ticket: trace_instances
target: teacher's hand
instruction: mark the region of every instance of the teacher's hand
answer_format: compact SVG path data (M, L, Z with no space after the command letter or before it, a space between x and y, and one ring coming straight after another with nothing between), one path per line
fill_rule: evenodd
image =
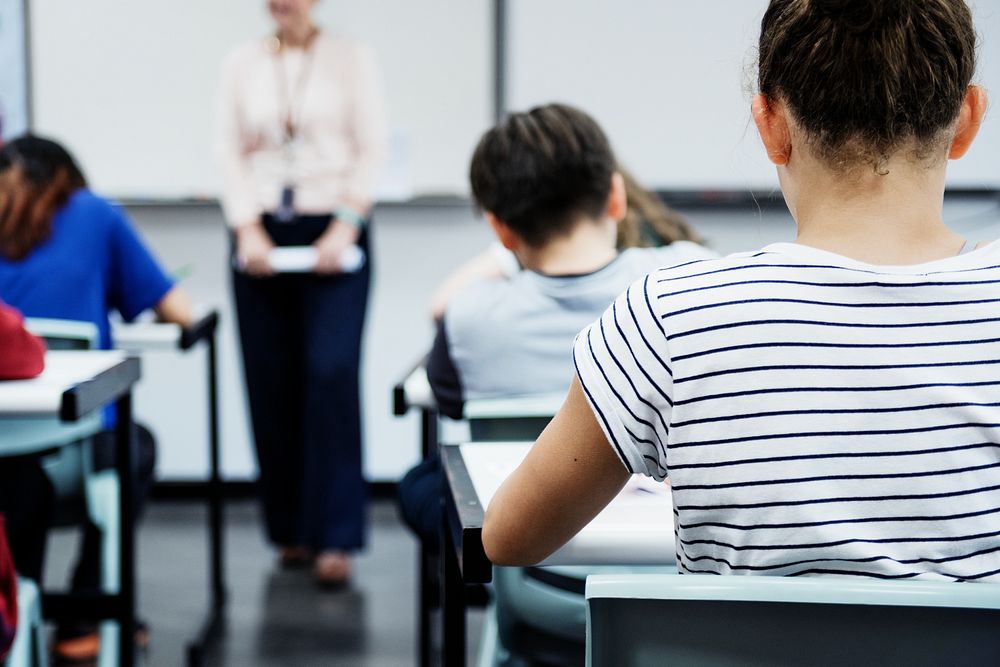
M257 277L264 277L274 275L274 271L269 262L268 255L275 245L260 222L240 226L236 228L236 239L237 243L236 254L238 264L245 273Z
M352 225L343 222L333 221L323 234L313 244L317 251L317 258L314 273L328 275L342 272L342 255L347 248L356 243L360 235L360 231Z

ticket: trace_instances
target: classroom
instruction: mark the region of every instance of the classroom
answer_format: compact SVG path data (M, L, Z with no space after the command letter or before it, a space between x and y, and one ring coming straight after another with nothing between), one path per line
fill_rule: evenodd
M1000 121L1000 0L150 0L0 0L0 559L0 667L83 665L226 667L318 666L641 667L664 665L1000 665L1000 335Z

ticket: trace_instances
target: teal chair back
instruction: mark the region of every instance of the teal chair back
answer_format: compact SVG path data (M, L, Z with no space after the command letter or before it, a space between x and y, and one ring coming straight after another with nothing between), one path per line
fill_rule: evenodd
M849 578L799 578L663 574L590 576L587 582L587 667L638 667L668 665L702 666L883 665L1000 665L1000 584L865 580Z
M27 430L34 431L34 439L47 439L50 444L55 445L67 442L80 441L78 446L63 447L43 459L43 466L56 491L57 504L55 525L74 525L85 517L85 507L78 501L84 492L84 483L91 473L90 468L89 443L85 439L101 429L101 412L97 411L76 425L69 425L52 422L48 424L26 422ZM25 323L27 329L36 335L42 337L50 350L86 350L99 348L99 332L97 326L90 322L41 318L26 318Z

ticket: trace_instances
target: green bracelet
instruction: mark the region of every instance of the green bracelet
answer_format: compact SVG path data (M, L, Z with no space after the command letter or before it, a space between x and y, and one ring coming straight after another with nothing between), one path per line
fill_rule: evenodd
M349 207L342 206L335 209L334 214L335 219L359 229L363 228L365 224L365 217L357 211Z

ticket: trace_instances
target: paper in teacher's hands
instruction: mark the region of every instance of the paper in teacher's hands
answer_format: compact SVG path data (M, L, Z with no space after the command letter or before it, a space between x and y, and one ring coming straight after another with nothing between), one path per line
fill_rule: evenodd
M318 255L317 250L311 246L285 246L272 249L269 254L268 260L273 270L279 273L309 273L314 270ZM348 273L356 272L362 268L366 259L364 251L355 244L347 247L341 257L341 270Z

